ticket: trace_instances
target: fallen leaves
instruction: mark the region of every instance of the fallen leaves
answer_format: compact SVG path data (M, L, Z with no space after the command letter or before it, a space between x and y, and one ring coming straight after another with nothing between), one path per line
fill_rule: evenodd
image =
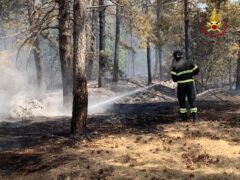
M205 152L201 152L197 153L192 153L194 154L188 153L184 153L180 156L183 158L183 162L185 163L187 169L192 170L196 169L197 165L200 166L198 165L205 164L203 165L215 164L219 163L219 158L217 157L213 157L207 153Z
M123 155L118 158L117 162L118 162L122 164L130 164L127 166L131 167L135 167L137 165L137 161L134 157L133 159L129 154L125 154L127 155Z

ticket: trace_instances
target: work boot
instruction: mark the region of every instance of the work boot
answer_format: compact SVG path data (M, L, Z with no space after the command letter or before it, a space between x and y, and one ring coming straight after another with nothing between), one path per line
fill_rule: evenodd
M198 119L197 113L194 112L190 114L192 114L192 119L194 123L199 120Z
M180 113L180 117L182 121L187 121L187 113Z

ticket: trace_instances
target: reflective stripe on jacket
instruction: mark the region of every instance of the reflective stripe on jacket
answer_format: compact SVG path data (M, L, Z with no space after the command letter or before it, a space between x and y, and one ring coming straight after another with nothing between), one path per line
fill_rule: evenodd
M180 66L178 67L176 66L172 68L171 74L173 81L178 83L180 84L185 83L194 82L193 76L197 75L199 73L199 69L197 65L195 65L191 62L186 62L184 63Z

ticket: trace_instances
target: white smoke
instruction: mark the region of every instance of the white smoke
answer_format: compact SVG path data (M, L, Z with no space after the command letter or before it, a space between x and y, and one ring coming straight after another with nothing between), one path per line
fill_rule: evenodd
M45 91L40 92L36 86L36 83L32 83L36 80L34 73L35 69L32 73L26 70L26 68L21 68L21 70L16 67L15 53L11 51L0 51L0 71L1 75L0 82L0 121L8 117L12 117L22 119L28 119L34 116L59 116L70 115L70 111L63 108L62 103L62 94L61 90L54 92L48 93ZM24 65L24 61L19 60L19 64Z
M11 58L13 54L13 52L7 51L3 51L1 52L0 53L0 71L1 75L0 82L0 112L1 116L6 115L4 116L9 115L11 107L10 106L13 97L18 93L22 91L23 87L26 83L25 82L26 80L22 74L16 69L16 65L12 62Z

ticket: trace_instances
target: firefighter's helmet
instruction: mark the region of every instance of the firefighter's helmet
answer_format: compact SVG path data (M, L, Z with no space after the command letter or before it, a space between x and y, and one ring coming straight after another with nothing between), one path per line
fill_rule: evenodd
M174 50L173 56L177 61L183 58L184 58L183 52L180 50L176 50L175 52Z

